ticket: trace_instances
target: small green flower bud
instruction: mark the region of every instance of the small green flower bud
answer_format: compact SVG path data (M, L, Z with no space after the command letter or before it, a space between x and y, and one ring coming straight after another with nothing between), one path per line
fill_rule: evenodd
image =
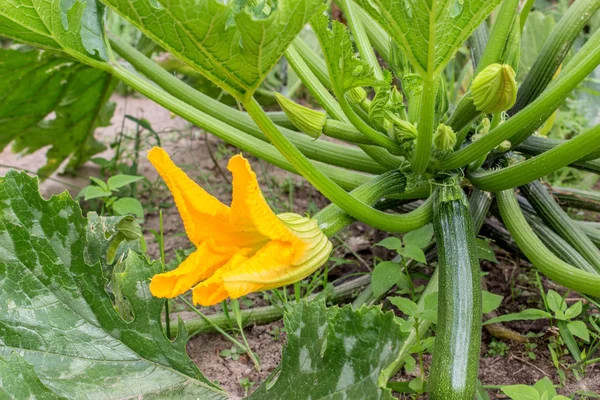
M507 140L506 140L496 147L496 151L504 153L510 150L512 146L511 142Z
M478 141L480 139L485 135L478 133L471 136L471 141L474 142Z
M453 150L456 144L457 140L455 133L451 127L443 124L439 124L433 139L436 148L441 151L449 151Z
M276 99L290 121L302 132L316 139L320 136L326 121L326 115L325 113L302 106L290 100L278 93L275 93Z
M491 123L489 119L490 118L485 117L481 122L479 126L478 125L477 133L481 135L484 135L488 133L490 129Z
M480 112L495 114L509 109L516 101L517 90L514 69L509 65L491 64L478 74L475 78L472 84L471 89L473 100L476 107Z
M392 103L399 104L403 104L403 97L402 93L398 90L396 86L393 86L391 93L390 99Z
M348 94L350 101L356 104L360 104L367 98L367 94L365 90L361 87L356 87L349 90Z
M417 128L412 123L397 118L393 121L395 134L398 141L400 142L408 140L413 140L417 138L418 134Z

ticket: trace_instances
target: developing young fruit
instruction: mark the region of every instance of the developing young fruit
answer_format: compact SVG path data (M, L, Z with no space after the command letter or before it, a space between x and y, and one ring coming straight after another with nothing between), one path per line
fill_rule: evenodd
M506 64L492 64L488 66L476 76L472 84L471 89L473 100L476 107L479 111L490 114L495 114L507 110L514 105L516 100L517 90L515 78L515 73L512 67Z
M443 124L439 124L433 139L435 147L439 150L444 152L453 150L455 145L457 141L456 134L451 127Z

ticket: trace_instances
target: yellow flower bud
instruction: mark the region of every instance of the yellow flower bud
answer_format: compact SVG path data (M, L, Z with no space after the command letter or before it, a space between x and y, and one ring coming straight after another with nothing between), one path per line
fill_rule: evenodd
M443 124L439 124L433 139L436 148L441 151L452 151L457 141L456 135L451 127Z
M325 113L302 106L290 100L278 93L275 93L276 99L290 121L302 132L316 139L320 136L326 121L326 115Z
M475 78L472 84L471 89L473 100L476 107L480 112L495 114L507 110L515 104L517 92L514 69L509 65L491 64L478 74Z

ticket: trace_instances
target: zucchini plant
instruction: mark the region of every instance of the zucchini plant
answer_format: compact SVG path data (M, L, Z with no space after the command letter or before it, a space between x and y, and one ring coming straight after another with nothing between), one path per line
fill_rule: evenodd
M87 100L81 133L99 124L96 114L118 80L201 128L245 152L305 178L332 203L310 219L287 213L275 218L278 233L284 225L296 236L269 237L268 247L290 241L292 252L311 242L305 236L330 237L356 220L390 233L410 232L433 222L439 265L423 295L439 291L439 317L428 391L432 399L472 399L475 394L481 333L481 291L475 237L494 198L502 221L533 267L557 283L588 296L600 296L600 255L596 233L573 221L540 180L566 166L600 173L600 125L592 126L564 141L546 139L535 133L600 63L600 31L591 32L587 41L569 58L569 49L600 6L600 0L576 0L556 25L519 86L515 80L519 67L521 34L534 1L511 0L335 0L348 24L331 19L323 0L0 0L0 35L40 49L39 56L0 49L0 71L16 71L10 60L30 63L29 70L43 69L59 85L98 71L97 101ZM226 271L196 279L182 290L179 272L162 274L159 266L131 250L121 252L125 270L114 271L99 251L110 243L111 233L96 235L111 224L84 220L66 194L43 203L30 179L13 171L0 181L0 296L18 301L0 302L0 391L24 397L125 397L134 396L222 398L226 395L199 372L185 354L186 327L183 322L170 328L179 335L171 342L159 327L164 301L154 297L174 297L202 279L205 290L218 280L218 289L197 292L202 304L243 295ZM279 376L259 387L252 397L261 399L322 397L393 398L385 383L399 370L410 349L432 324L425 319L405 333L392 315L375 308L325 308L323 304L299 304L284 314L290 337ZM107 32L103 22L108 7L164 49L231 95L246 111L240 112L188 86L133 47ZM201 252L207 242L192 227L202 213L230 213L206 197L207 212L197 198L205 193L191 185L158 149L153 161L173 193L191 239ZM254 96L264 79L283 56L320 107L311 110L277 93L277 100L284 114L266 112ZM262 276L243 293L286 285L305 277L326 261L327 254L306 253L310 260L287 262L285 280ZM471 50L474 78L466 91L449 95L446 68L465 41ZM44 103L43 116L27 122L8 96L0 107L0 114L15 118L25 135L36 135L34 149L53 142L32 126L57 107ZM118 295L128 299L134 320L124 322L104 289L109 278ZM298 36L308 24L319 41L322 58ZM231 160L234 177L253 183L241 156ZM234 255L231 262L258 256L253 245ZM55 144L63 160L74 146ZM397 212L397 205L409 202L416 206L408 213ZM14 137L1 126L0 146ZM234 190L235 219L247 210L236 203ZM17 281L25 280L26 293L17 290ZM36 75L39 97L45 81ZM548 246L547 230L559 246ZM537 214L540 220L531 224L529 214ZM52 335L53 344L38 338ZM35 139L19 136L18 143Z

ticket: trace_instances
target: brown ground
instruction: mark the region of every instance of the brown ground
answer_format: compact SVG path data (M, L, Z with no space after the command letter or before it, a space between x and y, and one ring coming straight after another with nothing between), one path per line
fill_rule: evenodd
M163 146L190 175L226 203L230 201L229 172L225 170L227 154L216 165L212 158L236 150L224 146L215 139L192 128L184 121L146 99L114 97L118 104L112 126L99 131L97 136L109 144L121 129L124 113L148 119L155 130L161 134ZM210 380L216 381L233 396L241 397L245 394L239 380L245 378L254 383L250 391L257 387L277 366L281 358L281 349L285 341L285 334L276 340L273 332L282 329L282 322L278 321L264 326L257 326L246 330L246 335L252 349L261 360L262 370L257 372L248 356L242 356L236 361L219 355L221 350L231 348L231 344L220 334L202 334L189 341L188 353ZM558 378L547 348L547 335L536 340L536 360L529 359L524 345L510 342L507 356L486 357L491 337L484 331L480 372L480 379L485 385L531 384L547 375L557 384ZM531 270L518 259L513 259L504 252L498 251L499 264L485 263L484 270L489 273L486 279L489 291L505 296L499 314L514 312L527 307L539 307L539 296ZM354 263L338 269L334 277L353 272L367 272L372 264L373 252L382 259L390 255L369 245L382 239L382 235L363 225L356 224L341 235L347 246L338 248L336 256L354 259ZM155 184L139 196L149 204L145 223L148 252L154 257L158 257L158 247L149 229L158 229L158 216L156 204L173 202L159 182L154 170L144 158L138 171ZM253 166L262 183L265 196L280 211L289 211L289 174L267 164L252 160ZM44 195L56 194L67 188L74 194L89 182L88 175L98 175L100 169L89 163L74 177L56 175L42 183L41 190ZM174 258L174 250L188 249L191 245L185 236L179 215L174 207L163 208L165 227L165 249L168 259ZM320 208L327 202L299 177L293 177L293 210L302 213L315 204ZM567 372L570 379L562 393L567 394L580 390L600 393L600 368L596 365L589 368L582 380L577 381ZM34 171L44 164L44 151L20 158L5 149L0 155L0 164ZM507 323L507 326L522 334L547 332L549 325L543 321ZM256 305L266 305L261 295L251 296ZM131 132L134 128L132 121L124 121L125 129ZM406 380L411 379L401 372L395 379ZM507 398L492 393L489 398ZM362 260L357 261L352 253L358 254ZM108 150L102 156L109 157L112 151ZM7 169L0 167L0 174L4 174ZM183 313L184 318L188 318L191 313ZM150 139L143 150L150 147ZM545 282L549 289L552 284ZM577 299L574 293L569 296ZM209 314L215 310L206 310Z

